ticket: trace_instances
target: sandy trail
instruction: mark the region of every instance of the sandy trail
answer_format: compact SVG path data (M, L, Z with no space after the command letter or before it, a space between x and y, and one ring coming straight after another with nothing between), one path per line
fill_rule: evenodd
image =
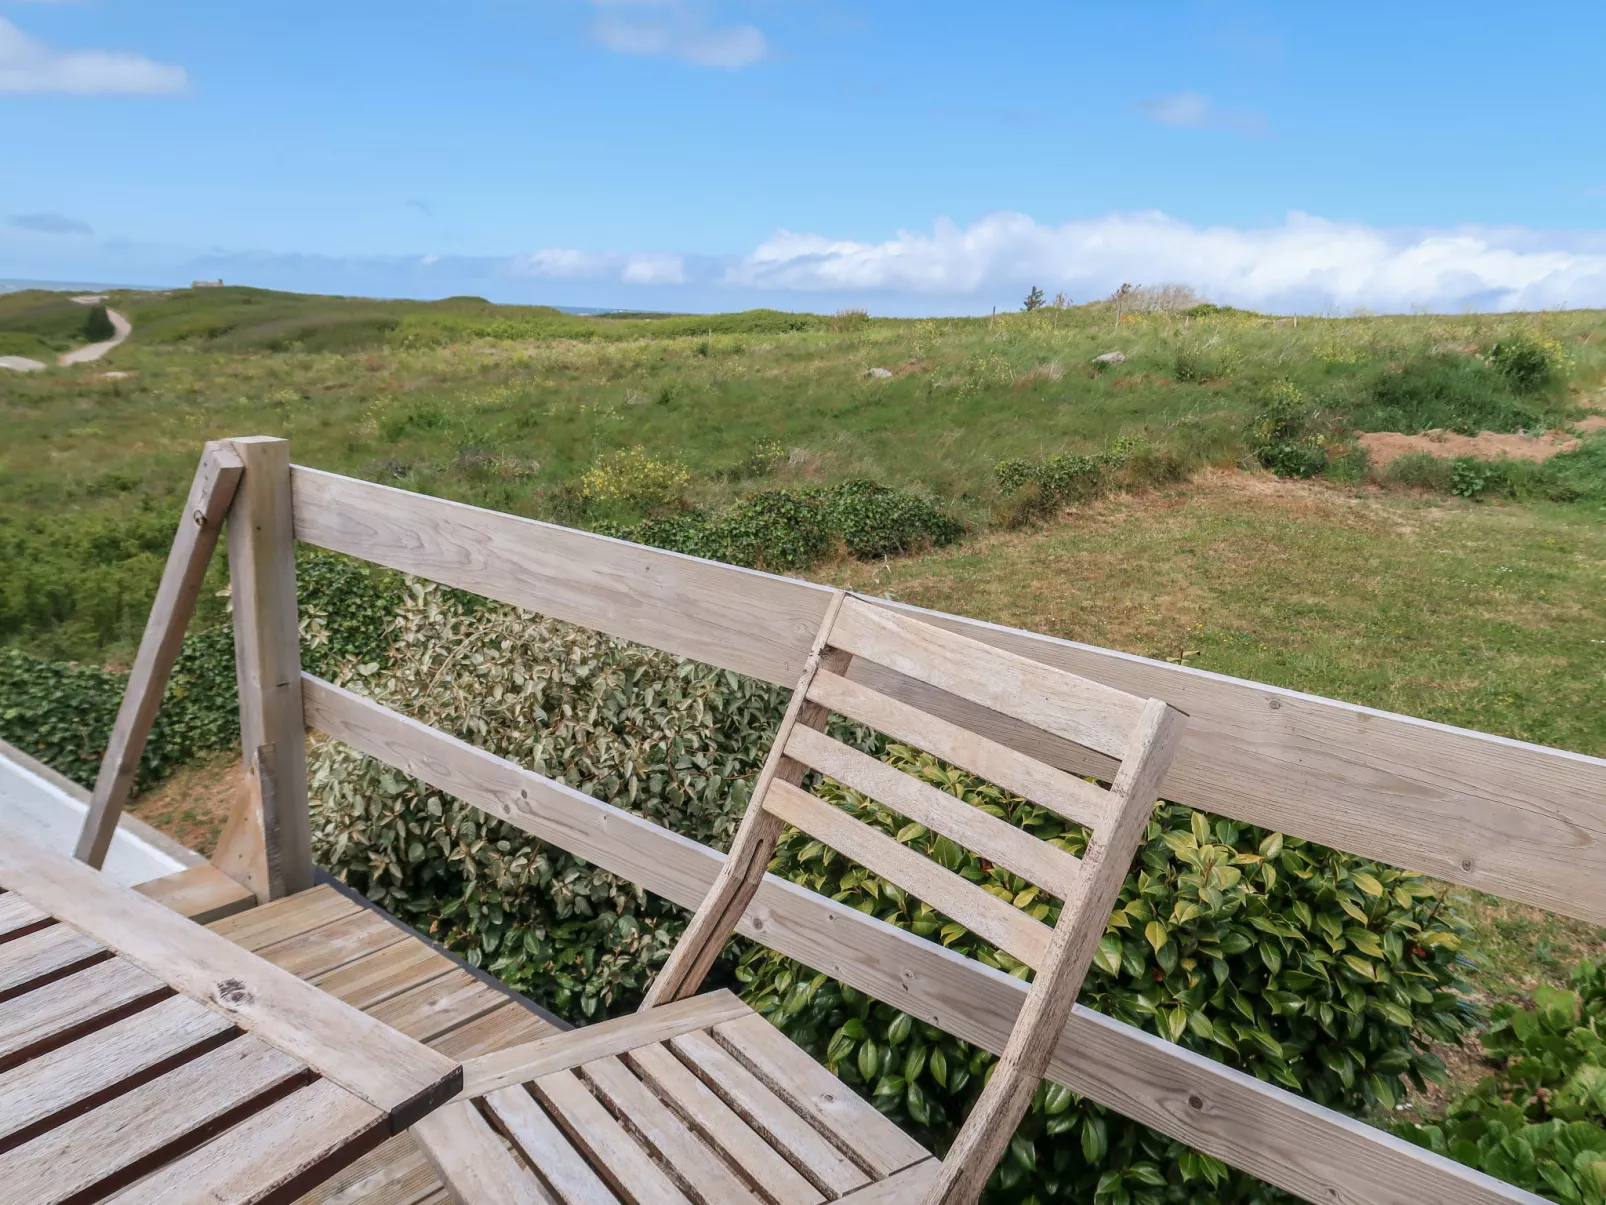
M132 330L132 324L118 312L108 309L107 315L113 326L115 333L111 339L87 345L62 354L58 357L58 366L66 366L93 361L101 358L105 353L119 345L128 338ZM103 297L91 295L72 298L78 304L91 305L103 302Z

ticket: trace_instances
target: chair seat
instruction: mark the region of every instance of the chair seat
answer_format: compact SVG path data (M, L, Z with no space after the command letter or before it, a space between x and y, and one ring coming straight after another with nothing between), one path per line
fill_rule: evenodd
M416 1125L414 1131L448 1186L467 1205L495 1202L559 1202L565 1205L803 1205L839 1200L859 1205L916 1205L939 1165L921 1146L729 992L719 991L486 1056L465 1066L465 1097Z

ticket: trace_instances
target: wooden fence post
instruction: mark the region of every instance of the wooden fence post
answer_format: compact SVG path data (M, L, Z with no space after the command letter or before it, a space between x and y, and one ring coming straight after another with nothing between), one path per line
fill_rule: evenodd
M257 894L262 902L308 889L314 884L308 805L288 440L250 436L230 441L245 468L229 517L228 541L245 784L211 861Z

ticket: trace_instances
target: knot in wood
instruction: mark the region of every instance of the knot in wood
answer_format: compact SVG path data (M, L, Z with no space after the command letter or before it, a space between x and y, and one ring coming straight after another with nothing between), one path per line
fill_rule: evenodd
M221 981L216 985L215 996L219 1003L229 1007L236 1008L249 1004L254 999L254 995L247 985L239 979L230 978Z

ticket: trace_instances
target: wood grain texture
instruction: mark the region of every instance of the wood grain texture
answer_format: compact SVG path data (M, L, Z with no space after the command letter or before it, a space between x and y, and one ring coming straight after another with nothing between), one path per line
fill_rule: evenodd
M498 1008L507 998L459 967L410 989L370 1009L367 1015L382 1024L420 1043L430 1043L459 1027Z
M831 632L831 645L900 674L1114 758L1127 747L1141 704L1138 697L1088 678L1045 669L1043 663L985 643L852 596L844 603Z
M536 1081L532 1089L551 1117L618 1194L627 1201L668 1205L692 1205L688 1198L671 1181L659 1164L638 1144L571 1071L560 1071Z
M172 1060L232 1035L232 1023L186 997L176 996L0 1074L0 1149L48 1119L98 1100L105 1092L148 1078L153 1069L162 1069Z
M362 905L327 885L321 885L294 897L282 899L218 921L208 923L207 928L242 948L253 951L362 911Z
M247 1035L172 1069L165 1074L0 1155L0 1183L18 1194L16 1200L53 1205L114 1177L121 1170L151 1158L197 1131L227 1125L232 1113L265 1094L304 1075L305 1067L298 1061Z
M204 863L173 874L134 885L135 890L198 924L207 924L255 907L258 901L254 893L209 863Z
M67 925L51 924L0 945L0 1002L27 990L29 985L105 954L105 944Z
M52 918L14 893L0 894L0 942L8 941L54 923Z
M384 1115L327 1080L320 1080L278 1101L193 1152L164 1166L161 1170L109 1199L117 1205L171 1205L175 1200L205 1202L209 1205L250 1205L287 1195L320 1174L322 1164L361 1152L364 1142L375 1145L386 1131Z
M9 1001L0 1010L0 1072L69 1041L93 1029L105 1026L172 993L164 983L121 959L107 959L36 988Z
M243 463L229 443L207 443L193 480L102 760L88 811L74 855L97 869L103 864L129 793L219 536L243 472Z
M412 1132L440 1178L458 1200L473 1205L562 1205L497 1137L470 1101L449 1103L415 1125Z
M697 1031L673 1038L669 1044L672 1051L745 1121L781 1151L813 1182L835 1197L871 1181L871 1177L827 1139L707 1033Z
M297 1201L296 1205L421 1205L437 1193L445 1193L435 1172L410 1132L391 1138L325 1180ZM448 1193L444 1205L456 1205Z
M877 1177L883 1178L930 1157L931 1153L794 1044L762 1016L755 1014L716 1026L715 1037L768 1086L804 1116L830 1135Z
M230 444L245 468L229 514L228 544L242 746L260 815L267 883L251 885L264 901L301 892L313 885L310 821L308 813L304 725L300 695L299 635L288 441L263 437L235 439Z
M366 956L312 980L321 989L365 1011L410 989L440 977L458 968L450 958L413 939Z
M263 947L256 953L300 978L315 981L320 977L362 957L405 942L409 936L403 929L377 913L364 910L329 924Z
M1064 899L1078 873L1078 858L987 812L902 770L812 729L798 728L790 734L785 747L789 756L888 807L897 814L951 839L962 847L1047 890L1053 897Z
M786 579L308 469L296 467L292 474L297 539L658 648L671 648L693 659L788 685L797 679L832 592Z
M695 1200L721 1202L730 1205L766 1205L740 1181L716 1154L616 1057L609 1057L582 1065L581 1073L596 1095L620 1118L635 1138L651 1150L659 1162L672 1169L676 1179L687 1183Z
M485 1099L485 1108L530 1165L539 1169L542 1177L565 1205L619 1205L618 1199L572 1146L526 1089L517 1087L498 1090Z
M665 1047L655 1044L635 1049L624 1057L688 1124L697 1129L771 1199L781 1205L818 1205L826 1198L754 1130Z
M0 825L0 883L92 937L144 971L312 1066L316 1071L406 1125L419 1107L430 1107L456 1093L461 1074L453 1063L292 975L80 863L33 846L16 833Z
M776 783L763 801L765 808L778 818L817 839L968 928L978 936L1034 968L1041 966L1052 934L1048 926L914 850L816 796L785 783Z
M1101 787L975 732L847 678L823 671L815 676L808 696L836 713L858 721L898 741L930 753L1087 827L1099 823L1110 808L1107 794ZM872 668L865 662L855 672L870 672Z
M1469 1205L1535 1201L1530 1195L1100 1014L1076 1007L1059 1039L1047 1077L1311 1201L1329 1205L1418 1205L1425 1200L1452 1200ZM709 891L724 860L719 853L327 683L307 680L308 717L330 735L679 904L694 909ZM737 932L996 1054L1001 1052L1024 999L1027 985L790 883L767 876Z
M463 1097L475 1098L509 1086L526 1083L547 1074L670 1039L682 1033L706 1028L750 1014L752 1010L730 991L722 989L652 1009L618 1017L518 1046L499 1050L467 1060L464 1065Z
M1606 924L1606 761L882 600L875 603L1137 695L1164 699L1191 716L1190 730L1162 792L1169 799L1600 924ZM299 538L788 686L795 681L832 594L829 588L682 557L297 467L292 476ZM1107 771L1109 759L1032 732L1028 726L868 665L850 675L1076 773Z

